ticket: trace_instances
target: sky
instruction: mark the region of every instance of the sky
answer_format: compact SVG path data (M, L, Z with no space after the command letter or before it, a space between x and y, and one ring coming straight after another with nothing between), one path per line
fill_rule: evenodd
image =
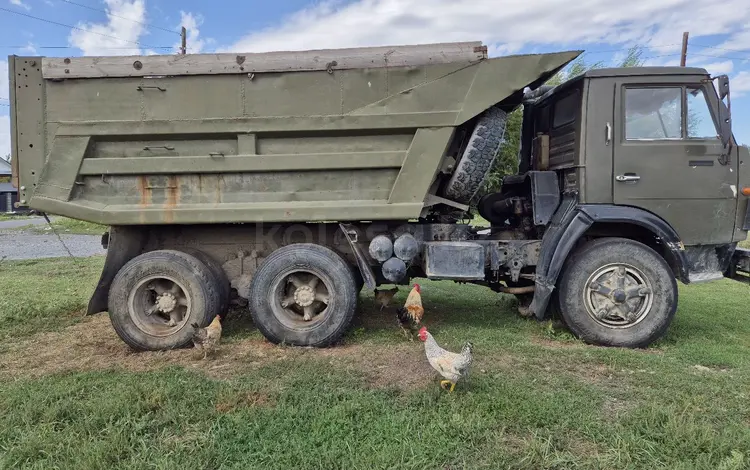
M179 43L179 28L184 25L188 31L188 53L252 52L482 40L489 48L490 56L583 49L585 62L613 65L634 45L642 46L647 65L678 65L683 30L691 32L687 65L707 68L710 73L730 75L735 136L742 143L750 143L750 2L746 0L725 0L721 2L699 2L695 0L535 0L282 0L214 0L210 2L193 0L0 0L0 156L10 152L7 55L59 56L165 54L175 53Z

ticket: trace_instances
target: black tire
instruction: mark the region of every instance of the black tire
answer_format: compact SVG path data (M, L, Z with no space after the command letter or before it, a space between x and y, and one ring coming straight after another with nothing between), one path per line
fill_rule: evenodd
M454 172L444 189L443 194L446 198L465 204L469 203L481 187L504 141L507 119L507 114L496 106L486 111L479 119L462 154L459 158Z
M676 311L678 294L676 281L673 273L663 258L651 248L636 241L620 238L603 238L588 242L580 247L567 262L559 285L559 304L564 321L574 334L587 343L605 346L636 348L645 347L664 335L672 321ZM644 286L648 288L623 303L623 297L618 297L627 290L635 292L636 286ZM623 280L624 289L610 291L611 299L602 295L603 289L615 289L619 278ZM617 296L619 304L613 301Z
M186 252L196 258L209 268L213 275L220 297L220 308L219 313L223 313L227 311L229 304L231 293L231 284L221 264L213 258L202 251L196 250L187 250Z
M350 266L341 256L328 248L313 244L293 244L281 248L270 254L260 266L253 277L250 289L249 307L254 323L265 337L270 341L277 344L281 343L299 346L323 347L331 345L341 338L351 323L356 311L358 296L356 281ZM295 301L290 309L281 306L282 299L291 297L285 289L294 288L287 282L292 275L309 279L311 275L317 276L328 295L328 305L314 301L322 310L309 321L304 321L301 314L293 309L299 308Z
M179 251L167 250L159 250L142 254L129 261L116 275L110 288L109 297L109 313L111 322L118 336L131 347L137 350L166 350L184 347L191 343L193 331L191 324L207 325L220 311L220 296L211 270L194 256ZM165 319L154 313L144 315L144 308L138 308L143 305L139 300L149 295L148 283L152 283L157 279L172 279L189 300L190 306L178 325L168 327Z

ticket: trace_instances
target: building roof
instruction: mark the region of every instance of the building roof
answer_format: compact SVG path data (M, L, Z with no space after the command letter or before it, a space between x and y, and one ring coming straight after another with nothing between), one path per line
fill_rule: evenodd
M17 189L10 183L0 183L0 193L15 192L17 192Z
M0 158L0 176L10 175L12 171L10 163L6 162L4 159Z

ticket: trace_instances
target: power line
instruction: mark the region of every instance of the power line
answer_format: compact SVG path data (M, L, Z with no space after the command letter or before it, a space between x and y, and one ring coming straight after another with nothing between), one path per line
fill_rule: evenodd
M635 45L630 47L624 48L606 50L598 51L585 51L586 54L599 54L617 52L628 51L634 47L642 49L652 49L670 47L678 46L681 44L666 44L664 45L657 45L651 46Z
M93 11L102 12L110 16L118 18L138 24L147 27L157 29L171 33L180 34L179 32L158 26L147 23L142 22L137 20L116 15L108 11L72 1L70 0L62 0L63 2L83 8L88 9Z
M36 49L58 49L62 50L67 49L77 49L77 46L36 46L32 45L20 46L4 46L0 45L0 49L27 49L31 48ZM151 49L160 50L169 50L174 49L174 46L140 46L143 47L147 47ZM118 47L106 47L106 49L117 50L139 50L139 47Z
M697 44L690 42L689 45L693 47L697 47L702 48L720 50L724 51L735 52L744 53L750 51L750 49L741 50L735 49L730 49L712 46L708 46Z
M147 48L151 48L153 47L142 44L138 42L124 39L110 35L99 33L89 30L75 26L69 25L38 17L6 8L0 6L0 11L4 11L13 14L26 17L37 20L47 23L56 25L88 33L121 41L137 45L141 47Z
M721 56L704 54L694 53L689 54L692 56L706 57L718 59L740 60L750 60L750 57L735 57Z

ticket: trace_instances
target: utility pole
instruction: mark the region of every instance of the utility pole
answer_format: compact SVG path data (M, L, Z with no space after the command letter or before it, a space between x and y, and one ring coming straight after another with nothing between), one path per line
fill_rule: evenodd
M680 64L681 68L686 66L687 52L688 44L689 32L684 32L683 35L682 45L681 58Z
M187 34L186 28L183 26L181 29L181 41L180 54L185 56L186 52Z

